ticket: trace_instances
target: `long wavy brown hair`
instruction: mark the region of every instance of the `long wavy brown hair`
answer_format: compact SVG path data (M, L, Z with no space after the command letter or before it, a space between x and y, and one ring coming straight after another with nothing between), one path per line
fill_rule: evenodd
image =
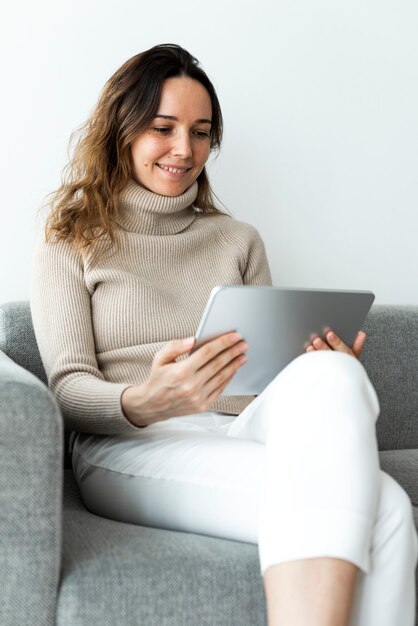
M195 57L176 44L165 44L155 46L127 60L106 83L95 107L86 122L72 133L69 142L71 146L76 135L80 134L75 146L72 158L64 169L61 186L47 197L49 211L45 229L46 239L66 239L80 249L88 248L98 240L109 239L111 245L115 243L116 221L119 195L132 177L133 167L130 146L136 136L147 128L157 113L164 81L170 77L185 76L198 81L205 87L210 96L212 107L211 150L220 151L223 127L221 108L213 85ZM196 204L205 213L226 214L215 205L215 198L204 167L198 178L198 192Z

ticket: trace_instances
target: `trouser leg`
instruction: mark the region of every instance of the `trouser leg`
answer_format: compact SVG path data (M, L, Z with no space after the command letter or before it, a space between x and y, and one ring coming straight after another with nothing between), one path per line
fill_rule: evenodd
M352 561L367 572L369 568L369 545L377 508L380 484L378 456L375 433L375 423L379 408L375 392L361 364L352 357L340 353L319 352L305 355L293 361L273 382L265 392L254 412L262 416L260 424L254 415L252 428L264 428L256 433L266 441L266 476L262 491L259 543L262 572L271 564L299 558L322 556L336 556Z
M271 565L290 560L325 556L341 558L356 564L361 570L352 626L393 626L397 624L412 626L414 619L415 593L416 535L409 498L398 484L379 469L375 430L379 407L375 392L361 364L354 357L330 352L320 352L305 355L293 361L239 417L229 430L229 435L266 442L266 471L261 493L258 538L262 573Z
M360 572L357 587L350 626L394 626L398 625L415 626L415 608L416 588L415 571L417 559L417 537L409 497L394 479L382 471L379 504L372 536L370 550L370 569L368 573Z
M112 519L135 524L206 535L257 544L260 487L262 482L265 452L264 445L248 440L229 438L215 426L216 416L206 414L160 422L142 430L137 436L102 436L79 434L74 444L73 469L85 506L95 514Z

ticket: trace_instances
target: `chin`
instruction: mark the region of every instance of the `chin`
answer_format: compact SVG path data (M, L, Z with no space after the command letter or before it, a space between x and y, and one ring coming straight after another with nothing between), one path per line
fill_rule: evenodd
M165 196L174 197L182 195L193 183L191 183L186 186L182 185L182 186L173 187L168 185L163 187L159 186L154 189L154 193Z

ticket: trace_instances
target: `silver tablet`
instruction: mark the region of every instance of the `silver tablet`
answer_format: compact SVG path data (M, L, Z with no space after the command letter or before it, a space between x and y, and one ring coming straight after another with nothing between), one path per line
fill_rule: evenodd
M371 307L375 297L371 291L355 291L281 288L269 286L232 285L215 287L212 291L196 333L196 342L191 353L207 342L225 333L237 331L249 345L246 355L249 360L236 373L221 395L259 395L279 372L296 357L302 354L315 336L323 336L331 328L347 345L351 346Z

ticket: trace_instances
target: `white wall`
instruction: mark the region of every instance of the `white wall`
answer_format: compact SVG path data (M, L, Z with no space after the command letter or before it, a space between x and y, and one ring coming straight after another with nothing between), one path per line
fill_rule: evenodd
M225 116L225 140L222 153L210 168L214 189L236 218L255 224L265 241L275 285L374 290L377 303L418 304L418 37L418 3L414 0L331 0L227 1L161 0L156 4L127 0L73 0L69 2L24 0L3 10L0 29L2 150L1 155L2 190L0 242L0 301L29 298L30 269L36 211L45 195L57 187L66 159L68 136L89 114L105 81L128 57L157 43L178 42L198 57L217 88Z

